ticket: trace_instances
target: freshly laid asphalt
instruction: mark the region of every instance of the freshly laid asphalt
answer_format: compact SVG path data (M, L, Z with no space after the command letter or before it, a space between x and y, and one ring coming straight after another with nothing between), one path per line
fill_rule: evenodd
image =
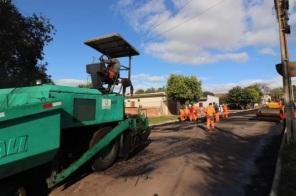
M247 112L243 114L233 116L216 124L216 131L212 133L207 132L203 123L190 122L165 124L152 127L152 132L150 137L151 141L149 145L131 158L125 161L118 161L110 168L103 172L97 173L89 173L83 177L61 186L52 191L51 196L71 195L72 196L92 196L96 195L105 196L170 196L174 195L195 196L214 195L237 196L245 194L245 187L251 183L252 176L259 171L255 161L262 153L264 148L271 140L275 136L279 136L281 132L281 125L275 122L257 121L253 112Z

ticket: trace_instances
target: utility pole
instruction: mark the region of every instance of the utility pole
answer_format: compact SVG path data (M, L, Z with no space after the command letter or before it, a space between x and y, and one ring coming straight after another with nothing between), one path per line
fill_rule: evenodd
M286 34L290 34L290 25L288 25L289 15L288 16L289 4L289 0L274 0L275 8L277 16L279 31L279 37L281 53L281 63L283 74L282 72L283 80L284 97L285 105L286 120L287 136L287 142L293 141L295 139L294 126L294 102L293 91L291 82L291 78L288 73L289 67L289 61L288 50L287 39Z

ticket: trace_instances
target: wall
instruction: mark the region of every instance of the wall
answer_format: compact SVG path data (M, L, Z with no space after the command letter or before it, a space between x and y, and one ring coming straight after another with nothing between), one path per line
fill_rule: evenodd
M200 105L201 103L203 107L206 107L210 104L208 103L212 103L214 102L218 104L219 106L219 97L209 95L208 94L206 99L201 99L198 103L200 107Z
M146 110L149 117L167 116L170 115L177 114L177 106L175 101L168 99L165 93L152 93L150 94L136 95L132 97L127 97L125 101L125 109L126 113L131 114L137 114L138 112L138 108L140 107Z

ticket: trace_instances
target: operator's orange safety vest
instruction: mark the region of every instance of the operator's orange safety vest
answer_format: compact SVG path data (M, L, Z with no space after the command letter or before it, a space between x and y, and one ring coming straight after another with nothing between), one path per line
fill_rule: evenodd
M108 78L110 79L114 79L116 77L117 73L113 68L109 68L108 71Z

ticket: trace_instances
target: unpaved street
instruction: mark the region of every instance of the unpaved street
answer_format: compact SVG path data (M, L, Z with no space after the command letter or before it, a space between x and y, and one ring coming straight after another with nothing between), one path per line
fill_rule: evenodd
M239 116L234 116L227 120L217 124L217 130L215 134L209 134L204 130L203 125L189 122L183 123L176 123L159 126L152 128L151 142L147 147L132 158L127 161L119 161L106 171L101 173L92 173L64 187L59 187L51 193L51 196L71 195L72 196L92 196L96 195L105 196L153 196L192 195L196 196L201 195L228 195L243 195L244 187L250 180L252 175L256 170L254 162L256 158L260 153L264 144L268 142L274 135L280 134L281 126L273 122L258 121L254 120L254 114Z

